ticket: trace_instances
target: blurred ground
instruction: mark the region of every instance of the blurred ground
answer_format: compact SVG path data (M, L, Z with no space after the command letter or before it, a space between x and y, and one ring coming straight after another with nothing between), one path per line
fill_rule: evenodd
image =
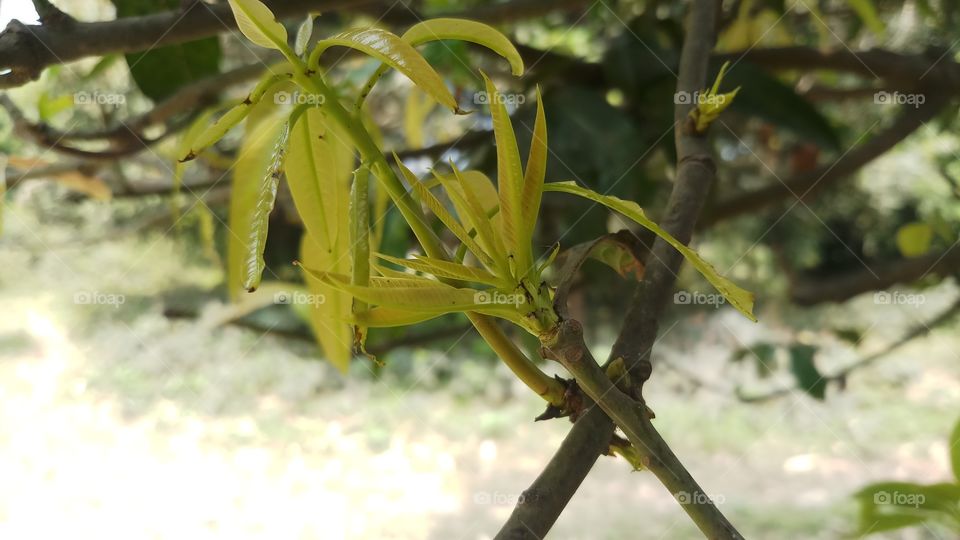
M346 381L320 360L310 345L210 323L219 307L209 304L201 320L166 320L156 294L179 287L213 285L221 276L211 265L189 260L171 236L117 232L118 216L101 203L81 202L78 214L58 215L47 202L63 195L50 186L21 190L6 212L1 248L0 329L0 538L196 539L359 539L424 538L473 540L491 537L570 427L565 421L530 422L543 406L502 369L492 370L460 354L447 358L441 350L400 353L378 381L360 361ZM848 495L869 481L894 478L930 482L949 478L945 439L957 415L960 381L956 336L949 328L914 343L852 378L846 393L831 392L825 404L797 394L763 405L744 405L727 394L692 387L681 374L661 367L648 387L658 426L706 489L749 539L840 538L853 528L856 509ZM730 351L761 337L775 337L790 325L815 329L825 320L859 321L869 330L860 351L878 350L909 326L948 304L955 291L937 288L919 308L858 302L805 315L767 305L756 327L726 309L670 330L658 348L661 357L722 385L729 376L742 376L727 361ZM624 461L603 458L550 534L553 539L698 538L680 508L648 473L631 473ZM849 349L829 346L821 368L855 359ZM942 532L925 529L892 538L948 538ZM454 381L441 384L437 368L453 365Z

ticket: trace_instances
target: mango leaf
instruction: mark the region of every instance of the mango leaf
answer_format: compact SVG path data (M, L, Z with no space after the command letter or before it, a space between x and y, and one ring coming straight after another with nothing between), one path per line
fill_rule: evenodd
M308 314L311 329L329 361L343 373L347 372L350 362L354 336L349 321L352 298L340 290L330 287L304 270L305 279L310 292L318 302L311 304ZM301 239L301 259L304 265L320 268L327 268L337 272L349 272L349 258L335 256L312 237L309 232Z
M486 74L481 72L485 82L497 149L497 177L503 241L506 247L508 260L512 259L516 267L515 275L519 277L525 275L532 267L530 241L524 242L523 231L525 220L522 214L522 194L524 181L518 147L513 127L503 100L495 86Z
M415 312L429 313L437 315L458 312L476 312L506 319L525 328L530 324L523 316L521 306L525 306L525 295L493 290L480 290L468 288L457 288L432 280L422 278L420 286L382 287L364 287L351 285L347 276L324 272L304 267L311 275L333 287L343 291L373 305Z
M460 112L455 98L450 93L441 77L411 45L392 33L381 29L370 28L349 30L320 41L310 56L309 65L315 68L318 64L320 54L331 46L343 46L355 49L375 58L396 69L406 76L421 89L431 96L439 103L455 112Z
M262 269L262 246L261 235L266 236L266 223L273 200L270 192L275 192L276 180L274 176L278 160L283 151L278 152L278 142L286 143L285 112L272 103L265 103L258 106L247 122L244 139L239 149L233 172L229 215L228 270L228 291L234 299L241 290L255 289L259 282Z
M960 421L958 421L951 434L948 442L953 473L959 484L960 482Z
M421 22L411 27L403 34L402 39L412 45L416 45L439 40L456 40L472 42L483 46L493 51L508 60L513 75L520 76L524 73L524 65L521 55L507 37L497 30L485 24L465 19L445 18L436 18Z
M239 29L244 36L252 42L262 47L283 51L288 48L286 29L275 18L272 12L260 0L228 0Z
M274 207L289 134L289 121L282 124L274 145L268 169L260 172L262 178L259 183L255 204L246 220L250 221L244 260L243 288L251 292L259 286L265 266L263 255L265 249L270 216Z
M199 79L218 74L222 54L218 38L211 37L203 39L126 54L126 60L132 77L143 94L156 102L168 97L184 85ZM141 16L163 11L180 9L181 4L180 0L113 0L117 18Z
M806 344L794 344L789 347L790 359L790 368L796 380L798 387L814 398L821 400L825 398L827 382L814 363L814 358L817 348Z
M497 287L506 285L503 280L481 268L472 267L448 261L422 256L412 259L403 259L377 253L377 257L394 264L436 276L440 278L447 278L466 282L481 283Z
M414 46L438 40L455 40L466 41L479 44L492 50L507 59L514 75L519 76L523 74L524 69L522 57L507 37L495 29L482 23L463 19L439 18L420 22L408 29L400 39ZM356 103L355 108L359 110L372 89L389 66L383 64L372 74L364 86ZM451 47L445 46L442 51L452 54ZM458 58L456 66L462 65L463 61Z
M854 498L861 504L861 511L859 527L861 534L869 534L911 526L933 519L956 520L957 506L960 501L960 485L945 483L924 485L906 482L881 482L866 486L854 494Z
M315 14L308 14L299 27L295 38L294 51L296 55L301 56L305 53L308 44L312 36Z
M718 273L715 268L703 259L694 251L677 240L647 217L640 206L632 201L627 201L611 196L600 194L569 181L548 183L544 185L545 191L563 192L583 197L601 204L622 214L655 233L681 253L730 303L734 307L751 320L756 321L753 311L754 299L753 294L738 286Z
M480 260L487 265L493 264L491 258L474 240L446 208L417 178L402 162L398 156L394 154L395 159L401 172L419 198L443 224L453 234Z
M489 214L499 208L498 195L489 178L477 171L467 171L461 172L453 165L455 183L447 176L435 175L435 178L443 184L462 221L476 231L483 249L488 252L500 274L505 275L509 272L506 260L506 250L500 237L494 231L494 227L499 225L499 216L491 221Z
M420 323L444 315L439 313L425 313L385 307L376 307L362 313L354 314L354 323L371 328L386 328L403 326L407 326Z
M909 258L918 257L925 254L929 251L933 237L934 232L932 227L926 223L918 222L912 222L902 226L897 230L896 237L896 243L902 255Z
M197 139L206 129L214 112L214 109L208 109L197 116L184 132L179 141L176 152L176 156L185 156L189 154L193 145ZM182 188L183 178L187 163L178 159L174 165L173 180L172 178L173 187L171 201L172 213L174 217L174 222L179 224L179 196Z
M524 176L521 196L520 215L523 222L521 229L520 242L526 245L531 245L535 231L537 219L539 214L545 178L548 152L547 139L547 130L542 98L538 86L537 91L537 112Z
M643 276L645 268L643 262L637 259L630 247L619 240L616 235L608 235L592 247L589 252L588 257L603 263L610 267L622 277L639 281Z

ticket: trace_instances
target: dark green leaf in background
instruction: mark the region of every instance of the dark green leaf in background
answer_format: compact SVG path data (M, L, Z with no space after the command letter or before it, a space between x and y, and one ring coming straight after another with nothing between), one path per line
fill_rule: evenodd
M125 55L132 77L142 92L154 101L162 100L187 83L218 73L222 49L216 36L199 40ZM118 18L144 15L157 12L180 9L180 0L113 0Z
M814 362L814 358L817 348L811 345L799 344L794 344L789 347L791 371L797 382L798 387L814 398L821 400L825 398L827 382L817 368Z

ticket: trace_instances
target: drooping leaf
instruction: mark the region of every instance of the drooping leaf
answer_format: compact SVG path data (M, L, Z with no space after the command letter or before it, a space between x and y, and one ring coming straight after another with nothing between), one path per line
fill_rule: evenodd
M316 66L322 52L332 46L343 46L355 49L375 58L398 70L439 103L455 112L460 112L456 100L450 93L441 77L411 45L392 33L381 29L370 28L349 30L320 41L310 57L309 65Z
M641 208L634 201L626 201L612 196L599 194L587 188L582 187L571 182L552 182L544 185L545 191L562 192L580 196L592 200L620 213L653 232L679 251L727 300L734 307L750 319L756 321L753 311L754 299L753 294L738 286L728 279L720 275L713 266L700 257L698 253L680 242L647 217Z
M196 118L184 132L179 141L177 147L176 156L185 156L189 154L191 148L201 133L205 131L215 110L209 109L199 114ZM185 162L178 160L174 165L173 180L172 178L173 187L171 200L172 210L175 224L179 222L179 196L182 188L183 178L185 172L186 166Z
M249 222L249 230L244 261L243 288L250 292L256 289L259 285L265 265L263 254L265 250L270 215L274 207L289 134L289 121L282 123L274 144L270 161L267 170L260 171L261 177L259 182L255 204L247 218Z
M494 28L482 23L465 19L445 18L437 18L423 21L411 27L403 34L402 39L412 45L416 45L439 40L458 40L472 42L483 46L493 51L508 60L513 75L522 76L524 69L524 65L521 55L507 37Z
M928 224L920 222L912 222L902 226L897 230L896 237L896 243L902 255L909 258L922 256L929 251L933 238L934 231L932 227Z
M507 59L514 75L518 76L522 75L524 68L522 58L508 38L495 29L482 23L463 19L439 18L420 22L408 29L400 39L414 46L438 40L459 40L477 43L490 49ZM362 89L355 108L360 109L369 93L389 66L383 65L372 74ZM451 46L445 46L442 50L453 55ZM454 55L457 59L456 66L461 66L464 62Z
M313 296L324 301L309 306L309 319L312 331L320 344L328 360L344 374L348 371L354 337L349 321L352 297L337 289L333 288L312 276L309 272L303 271L308 288ZM301 256L304 266L319 268L327 268L335 272L349 272L349 257L336 257L312 237L309 232L301 239Z
M270 194L275 188L276 180L273 176L278 155L277 144L283 135L286 118L284 112L272 103L263 103L255 109L248 119L243 140L238 152L232 178L230 207L228 224L229 234L227 263L228 267L228 291L234 299L240 291L255 288L259 282L261 266L257 262L256 252L262 248L259 235L266 234L266 219L272 206Z
M259 46L282 51L287 48L287 36L286 29L276 19L270 9L258 0L228 0L239 29L247 39Z
M523 243L523 230L525 221L522 212L523 173L515 133L503 100L493 83L486 74L481 72L485 82L495 136L497 152L497 178L503 241L507 250L508 260L512 258L518 276L522 276L530 270L532 263L529 242Z
M827 382L814 363L814 358L817 348L813 346L804 344L794 344L789 347L790 361L790 367L799 388L816 399L823 400L826 394Z

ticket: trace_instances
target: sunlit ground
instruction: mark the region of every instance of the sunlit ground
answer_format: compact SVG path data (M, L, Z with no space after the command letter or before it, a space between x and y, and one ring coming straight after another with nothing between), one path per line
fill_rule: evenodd
M213 323L221 306L210 302L198 320L166 320L159 293L189 286L211 286L221 277L211 264L187 258L173 236L127 233L102 203L84 202L78 214L52 210L50 186L21 189L6 215L1 247L0 332L0 538L193 539L348 539L425 538L473 540L492 537L518 497L558 445L570 425L564 421L530 422L543 406L501 368L492 372L460 351L448 357L441 351L400 352L381 380L373 380L365 363L357 362L349 379L343 381L307 344ZM763 405L744 405L727 394L693 387L674 371L659 369L648 389L657 424L708 492L749 538L838 538L853 529L856 509L849 495L868 481L894 478L930 482L949 479L945 439L958 412L960 366L955 336L949 327L907 347L851 379L847 393L830 393L828 406L797 394ZM648 473L632 473L623 461L603 457L550 535L553 539L698 538L677 504ZM761 336L782 336L793 313L768 306L759 326L749 325L728 309L688 322L695 330L672 330L658 347L660 355L722 385L748 371L727 364L730 351ZM880 349L908 326L942 309L954 292L938 288L921 307L876 307L869 299L844 308L828 308L800 322L812 329L828 317L860 321L870 329L861 351ZM855 359L849 350L827 342L823 369ZM125 295L121 305L76 303L78 294ZM941 530L921 529L895 538L949 538ZM454 381L439 383L438 368L454 366Z

